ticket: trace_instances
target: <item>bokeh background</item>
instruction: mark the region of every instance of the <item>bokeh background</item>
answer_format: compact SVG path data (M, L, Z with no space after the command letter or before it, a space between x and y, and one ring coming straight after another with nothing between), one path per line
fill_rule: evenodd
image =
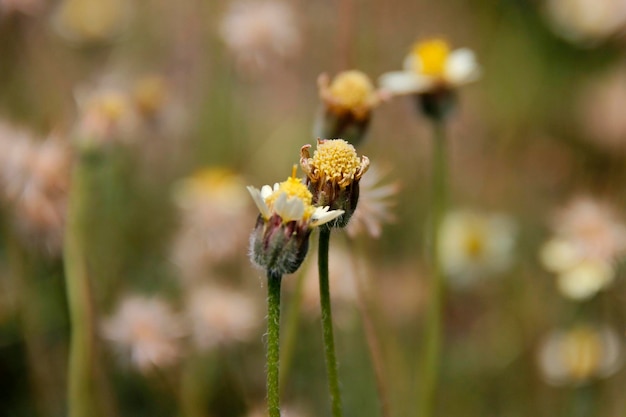
M505 235L495 252L462 245L458 250L471 252L457 269L473 273L451 281L446 295L443 358L437 416L624 416L626 375L622 367L626 290L619 264L625 253L626 63L626 2L622 0L449 0L437 2L394 0L250 1L0 0L0 193L2 197L0 261L0 416L66 416L70 327L63 260L63 242L72 168L85 148L97 150L87 178L86 252L98 344L98 388L105 416L264 416L265 275L247 260L248 237L258 213L245 189L287 179L303 145L316 142L312 130L321 108L316 80L319 74L358 68L375 80L385 72L398 69L415 40L442 36L454 47L472 48L482 69L481 80L458 90L458 106L448 125L450 208L473 212L473 227L461 222L451 241L461 243L469 232L483 249L493 236ZM331 243L331 288L342 390L346 416L410 416L416 408L424 312L429 299L428 228L432 129L408 97L397 97L375 108L366 142L357 148L375 165L369 187L382 183L384 199L367 218L382 229L334 232ZM289 416L330 416L317 300L315 234L307 261L299 271L283 280L283 403ZM560 267L571 270L571 252L549 252L545 242L572 242L585 261L601 261L562 279Z

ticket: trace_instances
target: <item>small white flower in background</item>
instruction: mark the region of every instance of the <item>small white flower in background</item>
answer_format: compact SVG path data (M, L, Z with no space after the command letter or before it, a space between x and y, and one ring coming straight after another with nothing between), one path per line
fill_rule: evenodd
M172 250L173 261L179 267L183 278L188 281L196 281L205 276L208 268L221 261L231 259L237 254L245 252L249 234L250 226L248 219L251 213L251 206L241 177L228 169L215 167L199 170L178 183L174 191L174 200L180 212L180 224L178 232L174 238Z
M394 95L415 94L426 93L441 90L451 90L477 80L480 76L481 70L472 51L466 48L452 50L447 42L441 39L432 39L415 43L411 51L404 60L403 70L385 73L380 77L379 82L381 88Z
M557 286L563 295L573 300L586 300L612 283L615 277L615 265L626 253L626 225L619 221L610 206L587 197L579 197L571 202L554 220L555 235L544 244L540 252L540 260L546 269L557 274Z
M355 237L366 232L370 237L377 238L381 237L383 224L395 221L395 216L392 212L392 208L396 205L396 196L400 188L398 182L385 182L386 172L381 170L375 165L370 165L367 176L364 176L360 183L359 201L356 209L350 221L346 227L346 231L351 238Z
M260 1L240 0L232 2L220 25L220 34L227 46L235 56L239 69L245 72L261 72L266 70L277 61L282 61L297 54L300 47L300 33L296 20L295 14L289 3L280 1Z
M444 217L439 236L439 256L445 274L454 285L467 286L484 276L488 276L504 272L511 264L513 260L516 229L514 222L507 216L499 214L488 214L467 210L457 210L449 213Z
M174 364L181 358L182 338L188 334L186 324L179 315L175 314L166 302L156 297L129 296L121 301L113 315L103 321L101 328L102 337L119 349L123 354L127 355L133 365L143 372L147 372L156 367L166 367Z
M66 213L67 193L69 188L71 163L72 157L69 147L59 139L52 137L38 141L33 138L26 132L15 128L7 124L0 124L0 195L8 203L13 226L25 243L32 247L42 249L49 255L59 255L62 247Z
M592 46L613 36L624 30L626 26L626 3L622 0L545 0L545 14L554 32L565 39L583 45Z
M622 352L622 341L616 332L608 326L594 326L585 324L576 326L566 330L556 330L546 336L539 347L538 356L538 364L541 372L547 382L554 385L581 385L594 379L605 378L615 373L621 366L623 357Z
M236 342L244 342L249 340L257 334L257 329L263 322L263 315L259 313L259 307L256 301L250 296L237 290L211 285L192 288L189 295L188 312L192 327L194 341L200 349L207 349Z

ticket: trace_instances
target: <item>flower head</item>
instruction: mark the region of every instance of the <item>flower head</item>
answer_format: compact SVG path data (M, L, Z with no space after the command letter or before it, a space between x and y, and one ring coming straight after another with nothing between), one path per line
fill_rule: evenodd
M61 36L71 42L78 44L93 44L111 41L122 33L128 25L131 15L131 3L123 0L112 0L104 2L97 0L63 0L59 6L54 16L54 27Z
M260 212L255 229L251 238L251 253L253 262L269 271L280 275L295 272L303 261L308 249L308 240L311 230L335 219L343 214L343 210L329 210L329 206L313 206L313 196L301 179L295 177L296 167L294 166L292 176L282 183L275 184L273 188L268 185L263 186L260 190L250 186L247 187Z
M404 67L402 71L391 72L381 75L380 84L382 88L395 95L430 93L441 90L453 90L458 87L478 79L480 75L480 69L471 50L464 48L452 50L447 42L441 39L432 39L424 41L417 42L404 60Z
M554 331L545 338L540 348L538 358L540 369L547 382L556 385L579 385L588 382L592 379L607 377L617 371L622 364L621 343L619 337L611 328L604 326L593 326L589 324L580 325L564 330Z
M149 371L154 367L163 367L174 364L180 357L180 339L186 335L185 326L179 317L173 313L169 306L161 299L136 296L129 296L122 301L114 314L103 322L101 329L103 337L114 344L124 352L127 352L133 365L143 372Z
M332 226L339 227L344 227L356 208L359 195L359 181L369 167L369 159L364 156L359 158L354 147L343 139L318 139L317 147L312 158L309 151L310 145L302 146L300 163L307 176L307 181L313 196L313 203L317 205L330 206L330 208L344 210L344 215Z
M460 210L446 215L440 230L439 251L442 265L445 272L452 282L459 285L467 285L481 277L501 272L509 266L513 259L513 248L515 240L515 225L508 217L498 214L484 214L472 211Z
M557 274L557 281L558 287L562 294L571 299L580 300L589 298L612 283L615 275L615 268L614 263L626 254L626 226L617 219L610 206L587 197L574 200L555 220L555 235L544 244L541 250L540 258L546 269Z

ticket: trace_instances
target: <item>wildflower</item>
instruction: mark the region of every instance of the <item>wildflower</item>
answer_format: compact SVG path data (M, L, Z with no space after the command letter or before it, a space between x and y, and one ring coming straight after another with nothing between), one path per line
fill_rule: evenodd
M306 174L308 186L313 196L313 204L323 206L329 205L332 210L341 210L345 213L330 225L336 227L345 227L356 208L359 196L359 181L369 166L369 159L364 156L358 158L355 148L343 139L318 139L317 147L311 159L309 152L310 145L302 146L300 162L303 170Z
M455 284L462 286L466 286L481 277L503 272L512 263L515 238L515 228L513 222L508 217L498 214L484 214L466 210L459 210L447 214L443 221L440 231L439 246L439 254L441 263L446 276Z
M593 379L605 378L616 372L620 367L622 362L621 345L620 339L614 330L606 326L594 326L589 324L579 325L569 329L554 331L545 338L540 347L538 358L540 370L548 383L556 385L578 385L586 383Z
M348 235L353 238L360 234L365 233L374 238L380 237L382 233L382 224L392 222L396 219L390 209L395 206L395 198L400 188L398 182L385 183L383 181L385 173L376 166L371 165L366 176L359 182L359 202L357 207L346 228Z
M226 44L235 56L238 68L245 72L262 72L267 70L273 62L283 60L296 54L300 46L300 33L297 26L294 12L288 3L277 1L258 1L240 0L232 2L220 25L220 34Z
M34 140L28 132L19 130L7 125L0 125L0 182L2 197L9 205L14 227L20 237L29 245L43 250L49 255L55 256L60 254L63 242L67 199L70 177L71 154L68 147L57 138L51 137L41 141Z
M555 220L555 236L546 242L541 249L540 258L545 268L557 274L558 288L564 296L576 300L588 299L611 284L615 276L615 262L626 254L626 226L617 219L610 206L597 202L589 197L575 199Z
M327 74L323 74L318 77L319 94L323 104L323 111L316 122L315 135L319 137L330 138L343 138L354 145L360 144L370 123L372 109L381 102L381 94L376 92L369 78L362 72L355 70L340 72L331 82L330 78Z
M188 304L189 308L188 313L191 320L194 341L199 348L207 349L236 342L243 342L248 340L256 334L256 328L260 324L257 306L254 299L244 293L223 287L205 285L194 289L190 292Z
M181 318L175 315L167 304L161 299L136 296L129 296L122 300L115 313L103 322L101 329L102 336L128 355L132 364L143 372L149 371L154 367L164 367L174 364L179 358L181 354L181 338L186 335L186 330Z
M73 43L86 45L112 41L120 35L127 28L131 15L131 3L123 0L112 0L104 2L97 0L63 0L59 6L53 18L53 25L60 36Z
M249 228L243 220L249 215L249 202L241 177L226 169L220 168L204 168L178 183L174 193L174 199L180 214L180 228L174 239L172 254L174 261L180 269L184 278L190 281L195 281L206 275L206 268L224 260L231 259L244 248L248 238Z
M285 181L272 187L265 185L259 190L251 186L247 187L260 212L256 225L251 238L251 256L254 263L267 270L270 274L281 275L295 272L304 260L308 249L308 239L313 228L317 227L336 219L343 214L344 210L329 210L328 206L313 206L313 196L301 180L295 177L296 167L294 166L292 176Z
M415 43L411 51L404 60L403 70L391 72L382 75L379 81L382 88L393 95L416 95L421 109L425 115L438 119L448 114L454 104L454 92L458 87L477 80L480 75L480 68L476 62L474 54L470 49L464 48L452 50L447 42L441 39L431 39Z
M148 118L153 118L164 106L167 100L168 87L165 78L155 75L148 76L145 76L137 80L134 86L132 96L135 106L141 116Z
M545 15L555 33L565 39L586 46L592 46L623 31L626 26L626 4L621 0L546 0L545 5Z

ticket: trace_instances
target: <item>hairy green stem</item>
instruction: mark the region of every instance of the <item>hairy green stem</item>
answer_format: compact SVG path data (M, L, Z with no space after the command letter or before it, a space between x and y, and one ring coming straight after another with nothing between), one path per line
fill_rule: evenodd
M82 155L74 168L67 218L64 246L64 260L67 295L71 328L69 368L68 373L68 403L69 417L93 417L101 414L101 409L97 400L95 363L96 351L96 339L94 329L94 309L88 272L85 250L85 241L87 210L87 194L89 190L88 178L89 162Z
M327 227L322 227L320 231L318 260L321 313L322 326L326 363L329 391L331 401L332 417L342 417L342 409L336 356L335 351L329 286L329 268L328 264L329 250L329 245L331 229Z
M296 286L291 297L289 310L287 312L281 346L280 377L280 386L281 392L283 394L289 380L289 375L297 339L298 331L298 326L300 321L301 307L303 295L305 273L301 269L296 277Z
M432 188L432 223L430 229L432 277L430 300L426 318L424 355L422 367L419 371L422 381L422 389L419 406L419 417L432 417L435 407L440 368L442 339L442 316L444 292L444 279L440 261L439 244L439 234L442 222L446 209L446 181L447 171L445 127L442 119L433 119L434 137L433 145Z
M279 350L280 346L279 342L280 324L280 296L282 276L273 274L268 272L268 301L267 362L267 396L269 417L280 417L280 411L279 356Z

